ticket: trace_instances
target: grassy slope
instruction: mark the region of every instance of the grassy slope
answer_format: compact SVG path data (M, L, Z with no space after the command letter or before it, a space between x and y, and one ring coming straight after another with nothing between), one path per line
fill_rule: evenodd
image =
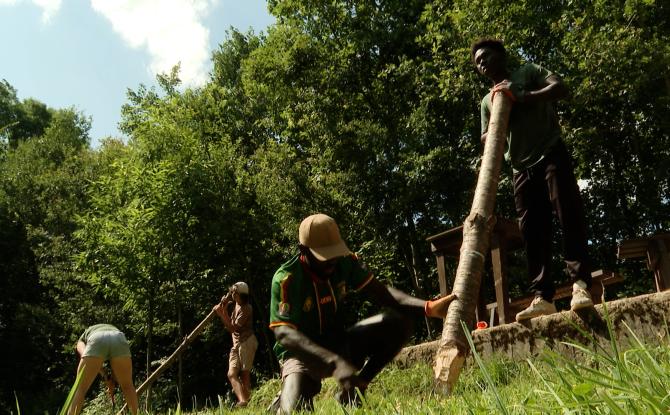
M315 401L315 414L468 414L500 413L521 414L549 413L606 414L667 414L670 409L670 350L666 335L655 345L645 345L640 343L622 352L613 343L614 351L594 350L575 345L582 355L581 360L566 359L547 350L541 357L525 362L514 362L495 358L484 363L484 370L475 365L466 368L460 378L457 390L448 400L433 393L433 375L430 367L425 363L409 369L386 368L370 386L363 407L356 409L343 409L333 400L338 387L331 379L327 380L321 393ZM240 414L255 414L263 412L279 389L279 380L270 380L256 390L249 408L234 412ZM228 413L228 409L220 408L202 414Z
M630 334L633 346L621 351L614 342L608 350L573 345L580 358L564 358L547 350L539 357L528 361L516 362L500 359L490 359L479 366L476 362L464 370L460 377L456 391L448 399L433 393L433 375L430 367L425 363L406 370L390 367L386 369L371 383L362 408L342 408L333 399L338 389L332 378L325 381L322 391L315 400L315 414L491 414L495 413L524 414L670 414L670 348L668 342L668 330L666 326L655 342L646 345L636 340L634 333ZM273 379L265 382L254 391L249 407L234 411L235 415L264 413L280 387L279 380ZM218 415L232 412L228 401L215 408L194 413L198 415ZM94 404L86 408L85 414L109 413L109 408L99 413L100 406ZM178 408L170 414L182 413Z

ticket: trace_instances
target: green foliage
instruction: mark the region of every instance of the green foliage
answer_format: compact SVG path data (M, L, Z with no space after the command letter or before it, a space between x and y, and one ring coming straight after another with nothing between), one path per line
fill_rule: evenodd
M6 277L0 284L7 300L0 303L1 349L18 350L21 341L31 337L41 352L24 347L15 362L31 369L24 373L47 373L50 391L28 375L19 381L2 375L2 392L15 390L24 407L36 395L59 403L72 379L72 342L88 324L106 321L120 325L131 340L137 380L151 370L151 362L170 353L234 281L242 279L250 283L260 343L257 378L269 378L276 366L271 350L272 335L267 329L269 282L276 267L295 250L298 223L304 216L321 210L337 219L345 238L382 281L424 297L438 292L434 261L425 237L461 224L470 204L480 152L479 103L488 86L474 71L468 46L480 36L503 37L515 63L531 60L561 74L572 90L572 98L559 105L564 135L572 151L585 198L596 266L620 271L628 278L621 296L654 290L648 272L639 264L616 264L614 247L620 239L669 229L670 223L669 47L670 9L665 1L641 0L547 2L538 0L367 1L270 0L267 5L278 21L263 35L232 30L212 56L213 66L209 82L196 90L181 87L178 67L158 78L159 90L143 86L129 91L120 126L129 141L105 140L97 150L88 149L91 120L73 109L52 109L36 100L19 100L8 81L0 82L0 269ZM519 377L532 376L531 370L500 364L489 367L490 382L477 373L463 383L462 397L445 404L426 391L417 402L386 401L372 390L366 411L405 412L494 411L500 406L492 392L491 380L509 411L521 411L536 384L509 386ZM173 408L177 396L215 402L227 389L225 356L229 338L218 325L206 331L185 357L181 384L174 369L154 387L155 409ZM389 380L406 398L432 378L426 367L415 376L389 370ZM497 206L503 216L515 217L508 175L502 177ZM373 312L366 302L352 304L352 319ZM526 287L523 270L512 274L512 287ZM14 396L0 395L1 409L12 407ZM583 397L596 391L579 385L574 392ZM419 320L416 341L427 338ZM25 385L37 385L34 395L26 395Z

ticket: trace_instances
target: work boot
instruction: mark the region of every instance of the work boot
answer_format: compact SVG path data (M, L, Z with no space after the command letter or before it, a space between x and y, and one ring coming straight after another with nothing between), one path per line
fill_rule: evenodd
M594 304L590 293L587 289L587 286L585 282L581 280L577 280L573 285L572 299L570 304L572 312L584 308L592 307Z
M556 308L553 302L549 302L540 296L537 296L528 307L520 312L516 316L516 321L518 322L536 317L543 315L547 315L552 314L557 312Z

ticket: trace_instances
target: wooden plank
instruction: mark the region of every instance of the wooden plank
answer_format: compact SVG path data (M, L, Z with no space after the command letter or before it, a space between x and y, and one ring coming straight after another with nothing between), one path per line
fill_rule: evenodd
M439 254L436 256L437 264L438 275L440 294L443 296L449 294L449 289L447 283L446 270L445 259L443 254Z
M668 255L668 248L663 239L658 239L654 241L654 245L656 252L656 263L653 270L656 278L659 291L663 291L670 288L670 255Z
M503 240L495 233L491 239L491 259L493 271L496 300L498 311L498 317L500 324L510 323L514 320L509 311L509 301L506 265L506 248L504 238Z
M645 237L641 238L637 238L626 240L621 241L619 245L620 247L625 248L646 247L648 244L649 238Z
M647 246L646 244L644 247L633 247L625 248L620 246L618 247L617 256L620 259L628 259L644 257L646 256Z
M663 283L663 290L667 290L670 286L670 255L668 255L668 248L670 247L670 243L665 241L661 239L655 240L659 256L658 260L658 264L656 270L660 273L659 278Z

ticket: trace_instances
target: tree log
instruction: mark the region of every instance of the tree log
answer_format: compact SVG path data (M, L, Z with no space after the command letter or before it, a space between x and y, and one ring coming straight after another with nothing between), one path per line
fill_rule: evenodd
M461 321L465 322L469 328L474 326L475 309L478 301L482 273L486 256L489 249L491 231L495 223L494 209L508 127L509 116L512 106L510 99L504 94L498 92L493 103L481 165L471 210L463 225L463 241L461 247L458 267L454 282L453 292L458 298L450 304L444 323L443 331L434 365L435 383L438 390L445 395L449 395L453 390L465 360L468 350L467 340L461 326Z

